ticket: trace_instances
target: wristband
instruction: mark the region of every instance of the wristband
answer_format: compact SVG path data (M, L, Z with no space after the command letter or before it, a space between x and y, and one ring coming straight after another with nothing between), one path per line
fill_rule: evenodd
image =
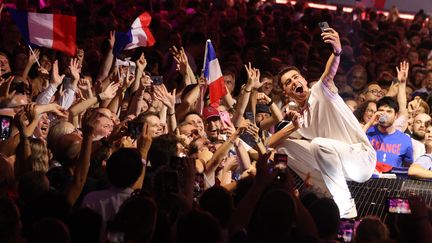
M265 105L270 106L273 104L273 100L272 100Z
M248 91L245 87L244 91L247 93L250 93L252 90L253 89L249 90Z
M100 95L101 94L97 94L96 96L98 103L101 103L103 101Z
M333 54L336 56L340 56L342 53L342 48L339 52L333 51Z

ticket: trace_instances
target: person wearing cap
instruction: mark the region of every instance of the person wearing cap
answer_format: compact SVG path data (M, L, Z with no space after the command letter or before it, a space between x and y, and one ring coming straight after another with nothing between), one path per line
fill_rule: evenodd
M207 136L210 141L215 141L219 139L220 135L222 135L223 131L222 130L222 123L219 112L217 109L211 106L208 106L203 109L204 126Z

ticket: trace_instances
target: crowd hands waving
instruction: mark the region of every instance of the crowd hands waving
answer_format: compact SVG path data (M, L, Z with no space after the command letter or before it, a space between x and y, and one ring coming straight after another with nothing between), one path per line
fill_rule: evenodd
M277 74L283 67L294 65L309 80L308 87L320 80L334 92L338 92L352 110L366 133L375 127L383 134L391 134L396 130L412 135L411 152L399 155L410 176L418 178L432 178L432 128L429 115L432 90L432 22L420 13L411 22L400 19L393 8L391 17L382 16L371 10L365 10L367 18L353 20L351 15L338 11L330 12L307 9L301 3L295 6L263 4L241 1L219 6L212 6L191 1L174 1L163 10L154 12L157 46L123 53L120 60L113 56L115 37L110 17L121 11L128 16L116 23L135 16L122 1L91 3L87 8L77 3L66 7L70 12L81 7L90 12L89 16L78 16L78 22L85 18L96 24L97 9L108 8L110 12L99 20L105 33L101 34L98 26L84 26L76 57L69 57L44 48L29 50L14 33L16 29L6 12L1 13L2 36L0 46L0 113L1 117L0 166L1 219L8 208L9 231L0 233L0 242L48 241L44 237L56 231L56 242L84 242L276 242L336 240L340 213L332 199L319 198L308 193L313 186L306 180L303 188L296 188L293 175L284 163L279 163L275 148L285 139L302 137L296 131L303 123L304 104L297 104L288 94L297 90L287 91ZM208 103L208 84L200 70L206 37L213 37L224 77L227 94L217 106ZM428 208L420 196L412 195L412 220L419 224L418 242L428 242L432 234ZM329 22L332 26L322 34L313 15ZM355 238L367 239L368 234L359 230ZM390 97L394 102L380 103L381 97ZM391 241L387 231L378 239ZM147 4L137 4L136 9L147 10ZM89 221L88 234L80 233ZM378 219L368 218L364 222L373 224ZM323 230L323 222L333 225ZM164 12L172 12L174 17L170 17Z

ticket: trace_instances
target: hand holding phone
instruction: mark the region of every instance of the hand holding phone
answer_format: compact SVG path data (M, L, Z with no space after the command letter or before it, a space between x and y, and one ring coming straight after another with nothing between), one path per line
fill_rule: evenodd
M11 133L11 126L12 120L13 118L9 116L0 116L0 140L6 140L10 137Z
M387 205L388 213L397 214L411 214L411 209L410 204L408 198L403 198L396 197L392 198L387 198Z
M319 22L318 25L323 33L324 31L325 33L325 29L329 28L329 26L327 22Z
M159 85L163 84L163 76L151 76L151 80L153 81L152 84L155 85Z

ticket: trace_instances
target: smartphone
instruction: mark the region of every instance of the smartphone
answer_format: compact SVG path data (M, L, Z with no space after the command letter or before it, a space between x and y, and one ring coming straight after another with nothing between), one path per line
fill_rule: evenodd
M232 124L232 123L229 113L227 111L223 111L219 113L220 115L221 121L222 119L222 124L224 127L229 126L233 125Z
M143 124L142 122L134 121L133 120L128 122L128 131L132 139L137 139L140 134L141 134L142 130Z
M329 28L329 26L327 22L319 22L318 25L323 33L324 31L325 33L325 29Z
M253 112L249 111L248 111L244 113L245 118L249 120L250 120L250 122L255 124L255 118L253 114Z
M388 211L388 213L397 214L411 214L411 211L409 201L407 198L393 197L395 198L387 198L386 202L386 206Z
M155 85L159 85L163 84L163 76L151 76L151 80L154 82L151 84Z
M339 239L343 239L344 242L351 242L354 234L356 221L355 221L351 219L341 219L339 226L338 233L338 237Z
M0 116L0 139L4 141L5 140L6 140L10 137L11 133L11 129L12 119L14 119L10 116Z

